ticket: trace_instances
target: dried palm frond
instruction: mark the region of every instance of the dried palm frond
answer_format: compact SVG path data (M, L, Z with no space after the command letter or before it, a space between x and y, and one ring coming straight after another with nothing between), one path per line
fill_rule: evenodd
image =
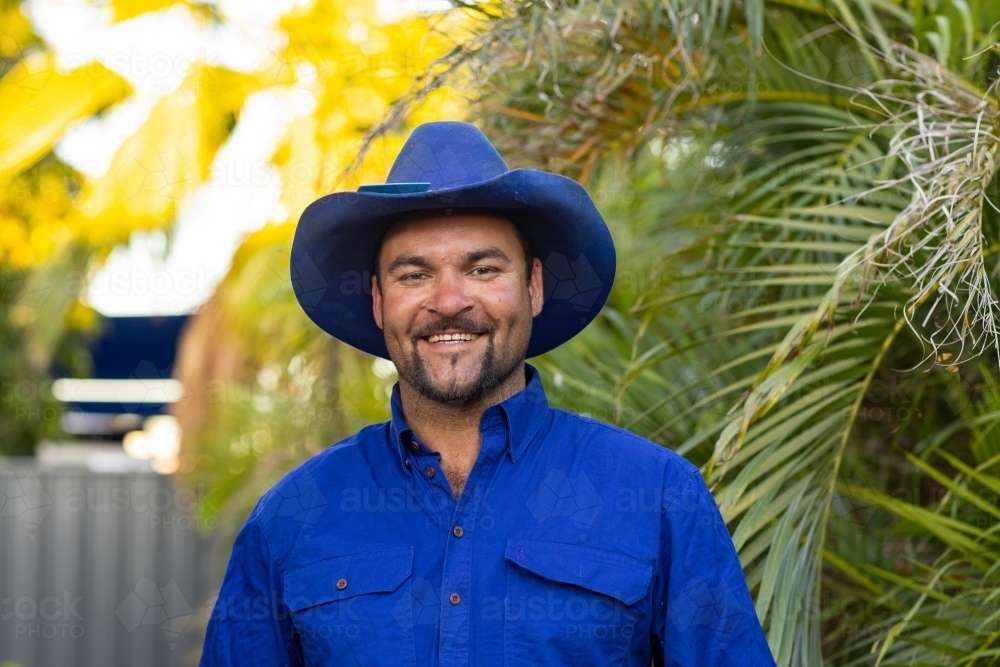
M930 324L930 333L925 336L935 359L945 347L958 346L961 353L977 354L992 348L1000 355L1000 305L990 281L985 252L990 243L983 233L983 208L997 206L989 197L989 190L997 176L1000 139L1000 111L996 99L996 81L984 93L931 58L901 44L891 43L888 51L880 55L896 77L875 83L856 95L856 99L873 102L875 112L887 117L871 130L890 129L893 133L887 159L900 159L906 167L902 176L882 182L874 192L885 189L909 192L910 202L897 218L852 258L864 267L867 276L876 275L883 281L893 277L903 280L912 292L908 305L933 299L915 330L922 331Z

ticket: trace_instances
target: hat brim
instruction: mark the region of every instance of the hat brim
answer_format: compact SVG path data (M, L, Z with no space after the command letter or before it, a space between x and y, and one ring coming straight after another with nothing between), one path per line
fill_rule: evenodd
M586 190L574 180L552 173L516 168L490 180L460 187L408 194L340 192L319 198L305 209L297 226L291 250L291 281L297 300L311 320L335 338L378 357L389 359L382 330L377 326L372 315L371 284L376 250L390 226L408 212L441 208L489 208L501 213L521 229L531 244L533 254L543 261L544 301L541 313L534 320L526 357L541 355L573 337L597 316L611 292L616 270L615 250L610 231Z

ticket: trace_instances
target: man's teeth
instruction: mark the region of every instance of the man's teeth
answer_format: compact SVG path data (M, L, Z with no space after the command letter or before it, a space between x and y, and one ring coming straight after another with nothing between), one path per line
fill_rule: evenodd
M427 340L431 343L442 342L470 341L475 339L480 334L470 333L447 333L443 334L430 335Z

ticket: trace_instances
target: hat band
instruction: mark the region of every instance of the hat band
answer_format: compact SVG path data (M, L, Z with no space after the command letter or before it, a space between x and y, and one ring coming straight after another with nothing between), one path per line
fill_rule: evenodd
M430 189L431 183L427 182L403 182L401 183L367 184L358 186L357 192L362 192L391 194L406 194L424 192Z

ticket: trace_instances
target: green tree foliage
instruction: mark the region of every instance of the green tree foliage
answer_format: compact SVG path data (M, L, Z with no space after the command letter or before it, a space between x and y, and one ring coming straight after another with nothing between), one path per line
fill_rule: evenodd
M985 1L727 0L546 1L472 4L481 19L467 47L447 61L479 88L475 115L514 164L555 170L585 182L611 221L619 248L620 268L612 299L599 321L578 338L541 360L557 402L620 424L674 449L701 465L732 532L778 665L982 665L1000 662L998 598L1000 449L997 371L998 123L999 4Z

